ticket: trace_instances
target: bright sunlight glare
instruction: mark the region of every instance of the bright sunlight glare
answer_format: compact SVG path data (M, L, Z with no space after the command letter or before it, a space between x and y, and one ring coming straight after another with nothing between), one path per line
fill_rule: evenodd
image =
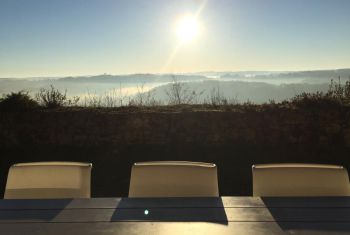
M194 40L197 36L198 35L199 27L196 17L192 16L183 16L179 21L177 25L176 30L177 35L182 42L190 42Z

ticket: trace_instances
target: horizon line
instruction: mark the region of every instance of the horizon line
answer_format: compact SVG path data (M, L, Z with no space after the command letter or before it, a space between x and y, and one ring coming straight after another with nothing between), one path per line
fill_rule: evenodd
M215 70L209 71L187 72L171 72L167 73L151 72L145 72L125 73L115 74L111 73L93 74L68 75L53 75L47 76L43 75L33 76L23 77L19 76L1 77L0 78L1 79L19 79L42 78L56 78L79 77L91 77L104 75L113 76L121 76L144 75L191 75L207 73L233 73L266 72L277 73L300 72L307 72L326 71L349 70L350 70L350 67L346 67L344 68L333 68L325 69L295 70L233 70L213 71Z

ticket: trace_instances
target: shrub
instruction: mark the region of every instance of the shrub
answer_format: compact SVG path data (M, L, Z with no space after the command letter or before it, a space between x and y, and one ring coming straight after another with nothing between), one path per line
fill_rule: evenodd
M332 79L329 88L328 92L326 94L327 97L330 97L337 100L343 104L349 104L350 102L350 77L348 81L347 80L343 86L341 83L340 77L339 77L337 82Z
M100 96L95 93L93 93L89 91L88 92L84 97L83 105L86 107L94 107L92 108L102 107L102 100L101 96Z
M73 97L72 99L68 99L66 95L66 89L64 93L63 93L57 89L56 90L52 84L49 89L41 88L40 91L36 94L36 98L40 105L41 105L47 108L56 108L66 106L76 105L79 101L79 97Z
M291 102L295 105L304 107L315 108L322 106L323 107L336 106L341 105L341 100L335 97L330 95L327 93L320 92L312 93L308 93L304 92L292 98Z
M2 96L4 97L0 99L0 110L5 111L27 111L39 108L39 104L28 95L28 92L20 91L18 92L12 92L9 94Z
M329 88L327 92L323 92L309 93L304 92L296 96L291 99L291 103L298 106L309 107L309 108L320 107L320 106L325 107L345 105L350 105L350 78L343 86L339 77L337 82L332 79Z
M123 89L122 85L120 84L119 83L119 88L116 88L109 91L105 93L103 97L100 97L102 100L100 104L100 106L111 107L118 107L123 106L126 102L128 94Z
M220 89L218 86L217 88L213 88L210 93L210 104L215 107L220 106L224 106L229 104L229 102L228 100L220 90Z
M129 106L158 106L162 104L161 101L155 99L155 90L151 90L147 91L144 90L144 84L139 87L137 87L137 93L133 96L131 100L129 100Z
M203 91L197 92L194 90L190 90L190 88L185 83L179 82L174 78L173 77L173 82L171 83L169 88L165 92L168 97L168 104L171 105L190 104L194 104L198 103L198 100L201 95L205 92Z

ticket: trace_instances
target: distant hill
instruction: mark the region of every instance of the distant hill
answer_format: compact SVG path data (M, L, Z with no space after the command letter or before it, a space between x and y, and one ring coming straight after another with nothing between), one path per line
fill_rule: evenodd
M311 82L316 79L319 80L326 80L330 81L332 79L338 79L339 76L342 79L349 79L350 75L350 69L340 69L336 70L323 70L307 71L285 72L235 72L223 74L219 78L249 78L253 77L259 79L273 78L278 79L291 79L291 78L295 79L297 78L307 80Z
M169 89L169 84L175 80L179 82L186 82L190 90L204 91L202 97L208 98L213 89L219 88L225 97L232 99L236 99L242 102L249 100L253 102L260 103L267 102L271 99L278 101L290 98L304 91L308 92L323 91L327 90L331 79L336 79L340 76L343 84L350 77L350 69L340 69L338 70L300 71L294 72L245 71L237 72L206 72L182 74L142 74L120 75L110 75L106 74L93 76L84 76L56 78L4 78L0 79L0 95L3 94L24 90L34 95L40 88L52 86L62 91L67 90L68 96L78 96L83 97L87 95L92 96L99 95L103 95L109 92L126 95L130 97L140 91L144 92L154 88L156 98L164 101L168 98L165 93L165 89Z
M259 104L271 101L279 102L289 99L303 92L313 93L318 91L322 92L326 92L330 85L326 83L318 84L305 84L301 83L297 84L288 84L274 85L262 82L225 81L215 80L217 81L190 82L186 84L186 89L190 92L194 91L197 94L202 94L198 97L198 101L210 101L213 92L218 93L223 97L231 101L240 102L244 102L248 101ZM167 92L171 90L171 84L164 85L154 88L152 92L157 100L161 100L165 101L169 99Z
M197 75L177 75L167 74L163 75L153 74L142 74L120 75L110 75L106 74L104 75L90 76L70 77L66 77L58 79L58 81L65 82L85 82L118 83L144 83L171 82L175 79L178 81L188 81L205 80L206 78L205 76Z
M320 79L330 81L330 79L335 79L340 76L343 79L349 79L350 75L350 68L344 68L346 69L328 70L298 71L242 71L232 72L228 71L224 72L217 72L213 71L192 73L158 74L140 74L118 75L113 75L107 74L87 76L78 76L56 77L39 77L17 78L0 78L0 82L8 81L11 82L19 82L24 81L43 82L48 81L67 82L108 83L158 83L171 82L175 79L178 81L201 81L214 78L217 79L243 79L247 78L268 79L274 78L275 79L288 79L292 78L311 79Z

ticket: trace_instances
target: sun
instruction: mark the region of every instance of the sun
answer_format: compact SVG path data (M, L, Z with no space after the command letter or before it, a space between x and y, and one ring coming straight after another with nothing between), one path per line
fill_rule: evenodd
M196 17L188 15L183 17L178 21L176 28L176 33L179 39L183 42L187 43L193 41L198 35L199 29L199 25L197 20Z

